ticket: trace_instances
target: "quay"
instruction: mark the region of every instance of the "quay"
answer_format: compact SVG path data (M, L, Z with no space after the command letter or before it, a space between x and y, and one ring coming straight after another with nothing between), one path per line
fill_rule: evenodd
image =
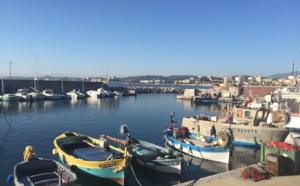
M289 174L278 176L272 176L268 179L260 180L261 181L256 181L251 178L245 179L243 178L242 173L246 168L250 167L251 166L246 166L248 167L245 167L221 173L191 181L178 184L175 186L200 186L198 185L205 186L219 186L223 185L230 186L242 186L246 185L253 186L253 185L258 186L270 186L268 185L277 186L281 186L286 185L290 186L297 185L300 183L300 174L293 174L289 175ZM250 165L258 169L259 171L260 172L265 172L260 168L259 168L258 164L253 164L255 165Z

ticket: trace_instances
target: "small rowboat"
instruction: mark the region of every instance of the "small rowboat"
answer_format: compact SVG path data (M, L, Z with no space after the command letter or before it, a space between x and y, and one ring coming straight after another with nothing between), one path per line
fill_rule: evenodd
M171 153L168 149L142 140L132 139L133 143L132 145L132 149L133 161L140 165L159 172L169 173L174 174L181 175L181 169L183 161L183 158L181 154L175 154Z
M25 149L24 156L25 160L15 165L13 174L9 175L7 182L11 182L14 181L14 186L40 186L44 185L63 186L76 186L76 182L77 178L76 174L62 164L57 161L50 159L35 157L35 154L31 154L28 158ZM30 148L33 149L31 146L27 146L26 149Z

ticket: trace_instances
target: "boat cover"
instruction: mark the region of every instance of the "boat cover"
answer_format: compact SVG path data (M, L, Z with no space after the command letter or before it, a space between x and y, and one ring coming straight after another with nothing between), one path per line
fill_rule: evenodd
M104 161L113 153L109 151L105 151L99 148L93 147L88 147L86 148L82 148L74 150L74 155L79 158L81 158L85 160L92 161Z

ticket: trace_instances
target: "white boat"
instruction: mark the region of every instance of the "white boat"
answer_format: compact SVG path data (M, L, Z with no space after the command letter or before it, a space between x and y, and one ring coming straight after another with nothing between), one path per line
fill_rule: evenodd
M104 97L114 97L115 95L115 93L111 91L107 90L104 90L104 93L107 95Z
M24 88L26 89L18 89L16 94L14 95L18 96L19 101L30 101L31 99L30 95L29 94L29 89L28 89Z
M115 96L122 96L123 94L123 92L119 91L114 91Z
M0 98L2 101L18 101L19 97L14 94L3 94Z
M98 97L96 98L106 97L107 94L105 93L103 88L99 88L96 90L92 90L86 91L87 96L92 97Z
M57 100L62 98L61 95L62 94L55 94L52 89L46 89L42 91L43 95L44 95L44 99L47 100Z
M62 99L72 99L72 96L67 94L68 93L64 93L60 94L61 98Z
M43 100L44 98L44 94L41 92L37 91L33 91L28 94L30 95L32 100Z
M71 98L78 99L82 99L86 97L87 96L83 93L79 91L81 90L76 91L74 88L72 91L66 92L68 93L66 94L71 96Z
M195 157L203 159L222 163L229 164L230 150L230 148L226 145L228 144L221 144L209 141L203 141L202 138L198 138L195 134L189 132L186 127L181 127L180 130L176 130L178 129L173 130L167 127L165 131L164 130L165 135L165 139L167 144L172 147L179 151L192 156Z
M44 94L38 90L32 87L29 88L33 89L33 91L28 93L30 94L28 95L30 95L32 100L43 100L44 98Z

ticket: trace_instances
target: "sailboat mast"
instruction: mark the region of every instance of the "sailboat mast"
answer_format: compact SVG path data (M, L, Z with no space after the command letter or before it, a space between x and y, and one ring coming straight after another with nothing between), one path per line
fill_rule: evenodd
M36 60L36 72L35 83L36 81L35 86L34 88L37 90L38 88L38 55L37 53Z

